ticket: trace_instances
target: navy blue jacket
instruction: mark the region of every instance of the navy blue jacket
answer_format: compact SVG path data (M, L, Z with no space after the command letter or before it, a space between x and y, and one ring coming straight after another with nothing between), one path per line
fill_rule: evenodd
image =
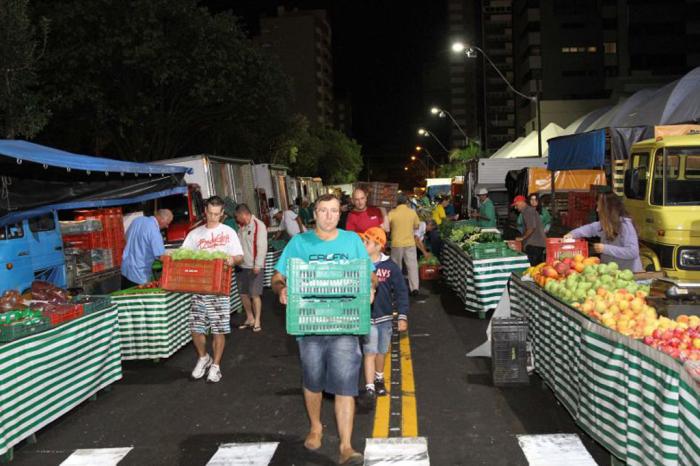
M371 322L374 324L393 320L392 314L394 309L398 309L399 319L407 320L407 315L409 308L409 298L408 289L404 280L401 268L387 256L382 254L379 261L375 263L376 271L375 271L378 282L374 300L371 311Z

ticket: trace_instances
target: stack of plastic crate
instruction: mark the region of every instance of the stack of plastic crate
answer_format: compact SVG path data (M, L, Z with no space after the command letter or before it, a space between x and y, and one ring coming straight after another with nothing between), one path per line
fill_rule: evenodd
M287 265L287 286L288 300L286 316L287 332L292 335L339 335L343 334L364 335L368 333L370 328L370 307L371 263L368 259L305 262L299 259L289 259Z
M505 386L530 383L527 368L527 341L528 325L526 320L511 318L493 318L492 322L491 337L492 373L494 386Z

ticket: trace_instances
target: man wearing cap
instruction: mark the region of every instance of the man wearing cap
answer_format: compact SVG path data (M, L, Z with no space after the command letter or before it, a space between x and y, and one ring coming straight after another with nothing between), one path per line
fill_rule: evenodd
M410 294L415 297L418 293L419 283L417 253L416 245L415 230L419 225L420 221L415 211L409 208L407 204L409 198L404 194L400 194L397 198L397 206L389 212L388 217L391 235L391 258L400 268L405 262L408 275Z
M522 214L525 232L522 236L515 239L522 241L524 252L527 254L530 264L534 266L544 261L546 242L546 238L543 225L539 214L535 208L528 204L526 197L522 195L519 195L514 198L512 205Z
M478 226L482 228L497 228L495 205L493 203L488 197L488 190L482 187L477 192L480 205L478 211L472 211L471 217L476 219Z

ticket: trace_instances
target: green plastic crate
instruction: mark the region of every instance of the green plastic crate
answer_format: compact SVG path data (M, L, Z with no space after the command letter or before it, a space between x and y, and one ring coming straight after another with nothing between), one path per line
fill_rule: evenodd
M27 325L20 323L0 325L0 342L7 342L50 329L51 325L49 319L46 317L39 317L37 323Z
M365 335L369 333L371 312L369 296L353 298L312 298L290 297L288 301L286 313L286 324L287 332L291 335Z
M75 304L82 304L85 315L103 310L107 308L111 305L111 295L77 295L70 301Z
M292 258L287 261L287 288L289 297L369 297L371 284L371 264L369 259L358 259L342 261L316 262L306 262L300 259Z
M476 243L472 245L469 251L470 256L475 260L496 258L503 257L511 257L517 254L503 241L499 242L485 243Z

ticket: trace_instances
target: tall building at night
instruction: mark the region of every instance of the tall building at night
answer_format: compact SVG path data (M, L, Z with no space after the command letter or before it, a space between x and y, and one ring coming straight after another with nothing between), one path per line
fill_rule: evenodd
M513 0L513 30L515 81L519 90L527 94L535 94L541 88L543 105L548 101L585 101L621 97L645 87L658 87L682 75L700 63L700 13L698 0L670 0L663 2L642 0ZM517 129L534 130L535 107L523 99L517 99L516 104Z
M482 131L478 121L477 93L476 89L478 66L471 60L465 59L464 55L449 53L449 87L450 93L448 110L470 138L480 138ZM450 44L445 44L445 50L449 50L449 45L455 41L462 41L466 43L474 43L479 37L476 18L478 0L447 0L448 22L448 37ZM463 147L464 138L458 128L452 125L450 143L452 147Z
M306 116L310 122L331 126L335 125L334 115L333 74L331 44L331 29L325 10L287 11L279 8L277 17L263 17L260 21L260 35L254 39L264 51L276 57L279 61L283 70L290 78L293 92L291 111Z

